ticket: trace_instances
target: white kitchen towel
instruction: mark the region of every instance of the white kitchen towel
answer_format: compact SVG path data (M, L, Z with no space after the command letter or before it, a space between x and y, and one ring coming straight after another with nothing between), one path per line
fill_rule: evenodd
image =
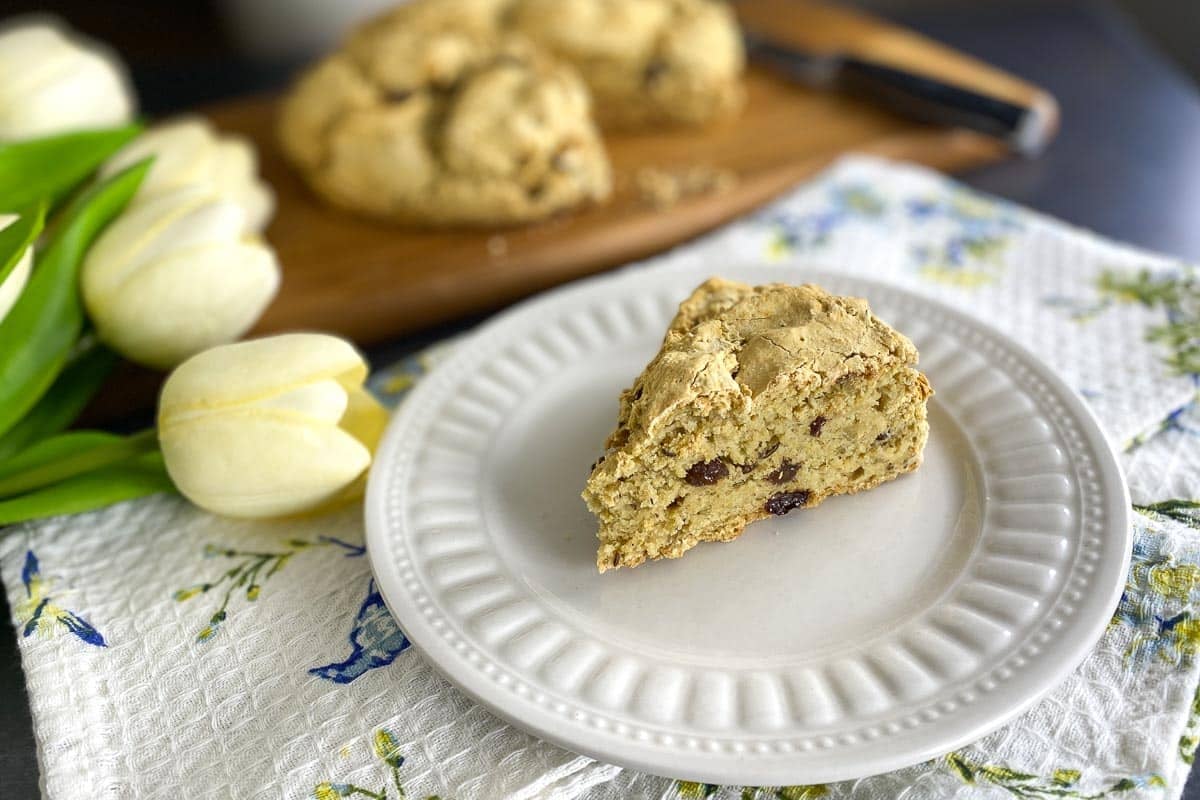
M1088 400L1112 440L1122 448L1136 506L1135 551L1126 594L1100 644L1071 678L1022 717L973 746L906 770L829 786L745 788L690 784L624 771L537 741L495 718L451 687L412 648L376 592L365 557L359 508L303 521L252 523L218 519L166 495L9 530L0 541L0 572L11 604L28 684L45 795L50 798L334 798L498 800L502 798L783 798L1178 797L1200 734L1196 695L1200 674L1200 509L1200 415L1193 408L1200 365L1200 275L1191 267L1106 241L1032 212L982 196L925 169L850 157L764 211L635 268L702 262L718 275L723 264L767 260L800 262L863 273L928 292L999 327L1037 351ZM375 376L380 394L398 401L446 347L462 346L461 340L408 359Z

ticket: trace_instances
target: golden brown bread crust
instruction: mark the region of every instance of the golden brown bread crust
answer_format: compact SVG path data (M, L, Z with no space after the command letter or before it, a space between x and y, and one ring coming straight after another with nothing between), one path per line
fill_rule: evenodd
M609 129L632 129L674 124L697 125L735 113L745 100L741 80L745 58L735 15L727 3L709 0L515 0L508 15L514 27L551 52L576 66L591 90L595 112L602 126Z
M494 16L500 4L484 0L417 0L363 26L337 51L303 75L284 102L278 133L285 153L319 194L339 206L395 221L441 225L504 225L538 220L562 210L606 199L611 191L610 167L591 113L587 89L572 67L554 60L524 38L498 29Z
M507 225L539 220L563 210L606 200L611 192L611 169L593 118L615 127L642 127L674 123L695 124L729 114L742 105L743 48L732 11L715 0L413 0L355 29L340 49L303 74L284 102L278 134L285 153L316 192L335 205L397 222L443 225Z
M864 300L833 296L818 287L775 284L755 288L714 277L681 304L659 352L621 399L617 428L608 440L606 453L590 477L583 496L601 522L598 567L631 566L650 558L675 557L700 541L734 539L749 521L798 507L811 507L830 495L864 490L918 467L927 434L925 402L931 392L926 377L914 368L918 355L910 341L873 316Z

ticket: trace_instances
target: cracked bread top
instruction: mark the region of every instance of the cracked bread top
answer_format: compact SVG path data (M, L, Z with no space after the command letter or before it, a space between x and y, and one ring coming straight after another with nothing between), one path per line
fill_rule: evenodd
M912 342L873 315L864 299L832 295L815 285L770 284L756 287L715 277L698 287L681 305L667 332L661 349L634 384L622 394L618 427L607 443L610 448L651 440L664 425L675 422L680 410L693 407L702 416L716 411L749 410L757 399L784 385L790 393L815 394L842 381L917 363L918 353Z
M415 0L356 30L341 48L303 75L283 105L279 133L284 151L318 192L338 205L400 221L442 224L506 224L541 219L559 210L606 198L611 188L610 167L591 114L588 90L573 68L552 58L525 38L499 29L495 18L502 0Z
M744 66L744 51L735 15L729 4L718 0L514 0L509 17L513 26L552 52L576 65L591 88L598 117L606 127L635 128L664 123L700 124L738 110L744 100L740 77Z

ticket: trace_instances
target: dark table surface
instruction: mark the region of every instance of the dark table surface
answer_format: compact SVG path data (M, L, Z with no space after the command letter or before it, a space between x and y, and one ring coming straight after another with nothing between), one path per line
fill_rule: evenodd
M1055 94L1062 107L1063 125L1056 143L1038 160L1001 163L963 176L969 184L1118 239L1193 261L1200 261L1200 91L1159 55L1126 19L1105 2L950 2L946 0L861 0L855 4L872 9L1042 85ZM267 66L201 56L185 63L151 59L145 64L133 61L134 76L146 111L165 113L225 95L277 86L288 72L283 65ZM0 624L0 799L37 798L37 763L22 673L13 628ZM375 363L384 363L451 332L465 328L477 320L466 320L373 350ZM1184 800L1200 800L1200 778L1194 771ZM0 596L0 618L10 614Z

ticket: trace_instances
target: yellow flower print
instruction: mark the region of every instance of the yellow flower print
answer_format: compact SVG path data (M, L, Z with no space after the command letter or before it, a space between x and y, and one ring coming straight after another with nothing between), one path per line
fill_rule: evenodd
M1189 602L1192 594L1200 585L1200 566L1189 564L1183 564L1176 566L1152 569L1149 576L1149 583L1151 590L1166 597L1178 600L1182 602Z
M375 734L373 743L375 755L395 770L403 764L404 759L399 750L399 745L394 735L388 730L381 728Z
M314 800L338 800L342 798L359 797L371 800L408 800L409 796L405 792L400 773L405 760L400 751L399 738L391 731L380 727L373 735L371 741L374 754L388 769L392 783L391 788L385 784L375 791L359 785L338 783L326 781L316 785L313 790ZM427 795L423 800L443 800L435 795ZM348 748L344 747L338 752L344 756L348 753Z
M36 632L41 636L50 636L66 630L85 643L97 647L106 647L107 643L101 633L83 617L55 602L49 591L49 583L41 574L39 561L32 550L27 550L21 576L25 589L25 596L14 603L13 614L19 625L23 637L28 637Z

